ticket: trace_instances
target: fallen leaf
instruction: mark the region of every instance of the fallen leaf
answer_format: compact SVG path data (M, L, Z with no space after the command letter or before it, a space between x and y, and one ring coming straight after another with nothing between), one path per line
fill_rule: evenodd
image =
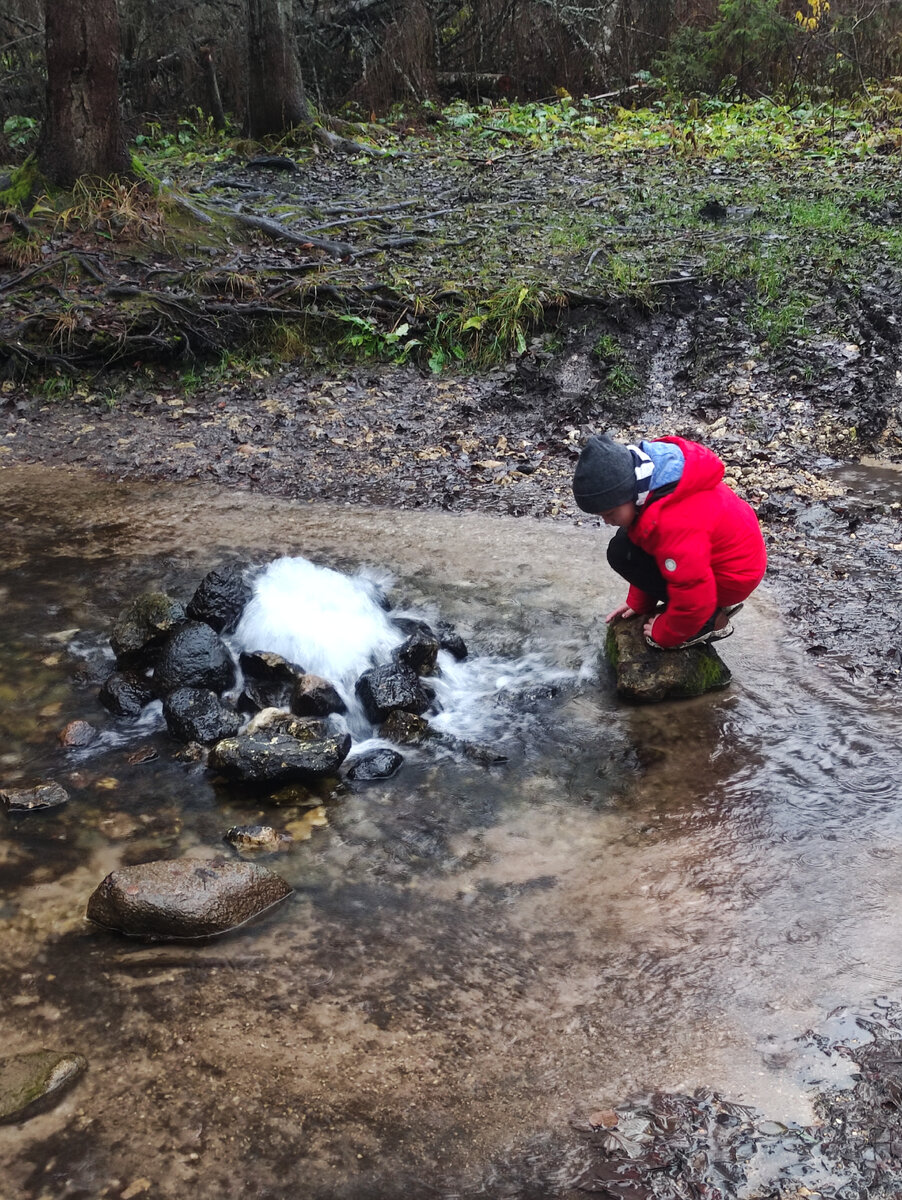
M591 1114L588 1119L591 1125L598 1127L611 1128L618 1126L619 1120L617 1113L612 1110L599 1110Z

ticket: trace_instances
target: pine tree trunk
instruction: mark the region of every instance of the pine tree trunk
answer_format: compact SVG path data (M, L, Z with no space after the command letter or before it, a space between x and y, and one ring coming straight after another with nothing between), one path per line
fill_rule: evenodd
M249 133L255 137L283 133L294 126L311 123L312 115L305 96L294 34L292 5L289 0L247 0L248 30L248 115Z
M61 187L70 187L80 176L105 177L130 174L131 166L120 126L118 84L120 45L116 0L44 0L47 67L47 114L38 151L38 165L47 178Z

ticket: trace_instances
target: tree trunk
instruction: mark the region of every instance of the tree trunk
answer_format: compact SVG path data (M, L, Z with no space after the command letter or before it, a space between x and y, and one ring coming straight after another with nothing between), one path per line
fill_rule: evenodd
M312 123L312 114L306 99L297 53L293 22L293 9L290 0L247 0L248 30L248 122L250 135L254 137L283 133L294 126Z
M47 114L38 152L38 165L47 178L61 187L69 187L81 176L105 177L130 174L131 166L120 126L118 84L120 45L116 0L44 0L47 67Z

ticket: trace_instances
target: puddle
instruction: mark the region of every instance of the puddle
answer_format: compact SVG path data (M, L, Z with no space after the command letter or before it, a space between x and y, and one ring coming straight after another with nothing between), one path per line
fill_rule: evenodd
M2 1036L8 1054L48 1045L85 1054L90 1071L54 1111L0 1131L0 1168L5 1196L342 1197L553 1195L579 1174L580 1145L566 1137L569 1123L635 1094L709 1088L780 1123L810 1121L812 1087L842 1080L843 1064L821 1063L799 1037L835 1010L900 990L897 915L902 896L902 822L896 785L902 764L898 714L831 681L791 645L765 587L748 604L722 652L735 677L729 691L678 705L623 709L594 665L605 613L622 597L604 562L605 532L509 519L292 504L195 486L119 485L83 474L19 467L0 473L7 533L0 585L4 605L0 783L8 787L35 776L59 779L73 795L65 809L0 823ZM502 729L508 763L488 769L452 758L411 757L394 780L322 796L327 823L271 864L297 889L291 900L258 924L203 946L145 946L87 926L82 916L90 891L116 865L172 855L231 853L221 838L230 825L297 818L234 790L216 790L202 765L179 761L159 719L125 727L95 701L110 621L137 592L153 586L187 599L206 570L230 561L264 561L299 554L329 568L391 572L393 604L456 624L474 653L511 666L534 660L570 681L553 697ZM109 731L99 753L65 754L55 736L75 716ZM528 1191L541 1162L545 1190ZM143 746L157 757L131 763Z

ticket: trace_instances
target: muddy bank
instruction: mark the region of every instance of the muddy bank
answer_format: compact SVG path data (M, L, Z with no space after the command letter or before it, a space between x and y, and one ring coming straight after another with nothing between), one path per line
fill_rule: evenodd
M758 509L771 551L768 584L779 598L792 628L814 657L879 690L898 687L902 650L887 634L886 615L902 600L902 513L899 502L902 461L902 411L893 344L874 324L862 330L862 344L826 343L773 357L744 331L741 295L695 294L660 314L573 312L558 329L537 338L516 362L488 374L433 376L411 367L369 366L331 370L278 365L213 386L187 388L183 377L147 376L111 400L85 383L69 398L49 401L7 381L0 392L0 464L33 462L87 466L121 478L206 481L296 500L483 513L587 523L571 501L570 478L579 447L589 433L603 428L629 438L675 433L709 443L727 463L727 479ZM613 383L611 363L598 353L599 339L614 329L623 350L623 372Z

